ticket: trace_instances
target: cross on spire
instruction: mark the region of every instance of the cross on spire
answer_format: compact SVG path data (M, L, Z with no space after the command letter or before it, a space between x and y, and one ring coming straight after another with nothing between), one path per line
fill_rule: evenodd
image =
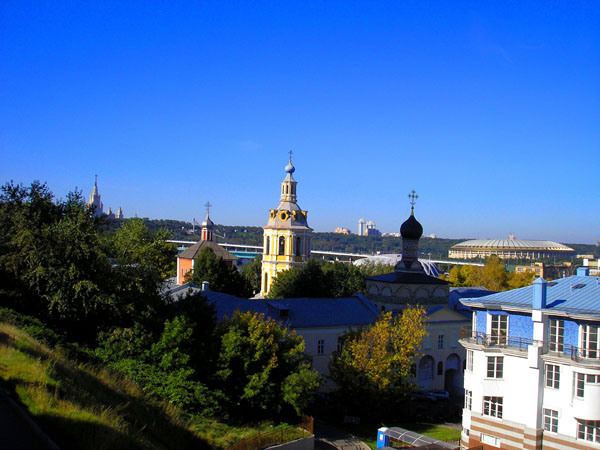
M210 211L210 207L213 206L209 203L211 202L207 202L204 206L206 207L207 211L207 218L208 216Z
M414 206L416 202L416 198L417 199L420 197L416 194L416 190L415 192L414 188L408 196L410 198L411 210L411 215L414 215Z
M291 163L293 151L290 150L288 153L289 153L289 160Z
M97 179L98 175L96 173L95 178L95 186L97 186Z

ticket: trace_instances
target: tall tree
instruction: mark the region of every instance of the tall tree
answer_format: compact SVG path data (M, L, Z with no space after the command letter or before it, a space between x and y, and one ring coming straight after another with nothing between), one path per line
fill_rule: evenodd
M375 324L361 330L348 332L342 339L343 345L341 350L330 364L330 378L336 383L338 398L350 409L354 411L361 410L373 415L383 412L381 408L384 404L392 405L396 401L403 400L413 387L407 380L411 373L411 367L419 353L422 340L427 333L424 325L425 315L424 308L412 307L404 310L402 314L395 316L390 312L383 312Z
M223 323L223 330L221 352L219 356L217 377L227 399L229 413L233 416L249 418L277 417L289 407L298 414L303 411L308 401L309 393L315 390L318 386L319 375L313 370L304 353L305 344L302 338L261 314L237 312L233 317Z
M220 258L216 256L213 250L209 247L205 247L200 252L194 263L194 270L186 276L187 280L199 285L204 281L208 281L211 290L245 298L252 295L250 284L235 267L228 267L226 263Z

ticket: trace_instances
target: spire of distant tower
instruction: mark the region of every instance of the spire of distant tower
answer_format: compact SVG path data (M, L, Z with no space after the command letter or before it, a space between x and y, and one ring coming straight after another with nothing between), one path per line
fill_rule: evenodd
M411 215L415 216L414 215L414 206L416 202L416 198L417 199L420 197L416 194L416 190L415 192L414 188L408 196L411 200L410 199L411 209Z

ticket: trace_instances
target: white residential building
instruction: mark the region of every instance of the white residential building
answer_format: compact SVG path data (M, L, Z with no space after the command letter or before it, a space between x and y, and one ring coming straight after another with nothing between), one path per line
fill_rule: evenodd
M472 329L465 333L460 341L467 353L464 377L465 401L463 412L462 446L467 449L481 444L485 450L498 448L539 450L554 449L600 449L600 354L599 339L600 317L600 280L589 276L588 268L579 268L577 275L548 282L539 277L531 286L478 298L462 299L461 303L473 309Z

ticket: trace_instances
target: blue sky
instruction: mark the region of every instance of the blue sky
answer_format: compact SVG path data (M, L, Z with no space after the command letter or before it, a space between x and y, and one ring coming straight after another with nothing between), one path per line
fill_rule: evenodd
M443 237L504 238L511 232L522 238L591 243L600 238L600 2L452 1L359 2L355 1L188 2L110 1L87 2L6 0L0 3L0 182L45 180L59 198L77 186L88 196L96 173L105 208L122 206L127 216L189 220L202 217L207 199L214 205L211 216L218 224L263 226L270 208L276 207L289 149L293 150L300 206L309 211L309 223L316 231L331 231L338 225L356 231L358 218L373 220L382 232L397 231L410 212L407 195L413 187L420 195L415 211L426 232Z

